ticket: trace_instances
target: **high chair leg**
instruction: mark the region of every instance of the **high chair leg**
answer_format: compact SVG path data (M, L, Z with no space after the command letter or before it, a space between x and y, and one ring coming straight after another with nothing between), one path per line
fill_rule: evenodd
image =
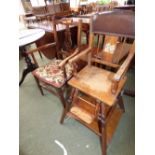
M34 78L40 91L43 96L44 96L43 90L39 83L39 81L34 75Z
M101 104L100 107L100 112L101 116L99 122L99 129L101 134L100 139L101 148L102 152L102 155L106 155L107 144L106 129L106 123L105 112L105 108L103 104Z

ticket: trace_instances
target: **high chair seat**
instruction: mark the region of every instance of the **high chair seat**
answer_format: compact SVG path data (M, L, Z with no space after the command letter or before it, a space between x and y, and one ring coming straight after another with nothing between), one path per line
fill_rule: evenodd
M118 95L118 94L125 84L126 78L123 78L119 83L118 89L116 93L114 94L112 94L111 90L112 80L111 80L114 75L115 74L111 72L94 66L87 66L81 70L78 74L78 75L74 77L70 80L67 82L73 87L74 87L87 94L89 94L93 97L99 99L104 103L110 106L112 106L115 102Z

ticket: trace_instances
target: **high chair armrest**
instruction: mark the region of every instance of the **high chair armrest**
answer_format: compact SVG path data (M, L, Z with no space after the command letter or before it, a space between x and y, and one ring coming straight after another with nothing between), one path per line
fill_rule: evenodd
M51 43L47 44L46 44L36 48L26 52L28 53L26 54L31 54L40 50L41 50L45 49L49 47L53 47L56 46L56 42Z
M119 81L123 78L127 71L131 61L132 61L133 58L135 53L135 42L134 42L131 47L129 53L129 54L126 59L115 74L114 75L111 80L112 80L112 85L111 90L114 95L116 92L117 92L119 83L121 82Z
M89 46L88 48L82 51L77 55L73 57L73 58L69 60L69 63L72 63L78 60L82 57L87 54L91 51L91 48Z
M113 81L119 82L123 75L125 75L127 71L131 61L134 56L134 54L136 53L133 52L129 53L128 57L126 59L122 65L121 65L119 69L116 73L113 78Z
M63 68L68 61L72 58L79 53L79 48L76 48L74 52L69 56L62 61L59 65L60 68Z

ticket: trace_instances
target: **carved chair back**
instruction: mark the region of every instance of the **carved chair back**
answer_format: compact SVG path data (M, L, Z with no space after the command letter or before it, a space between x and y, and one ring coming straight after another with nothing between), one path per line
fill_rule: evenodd
M90 42L89 46L93 49L93 52L94 58L92 58L94 62L99 62L103 61L102 64L115 68L119 67L123 59L128 55L131 44L134 40L134 14L133 12L123 11L113 11L115 12L103 13L105 14L96 15L91 19L90 38ZM130 37L131 43L127 43L127 39L128 41ZM96 39L97 40L95 45L94 43ZM120 23L121 20L121 25Z
M111 12L99 15L92 17L90 32L90 36L89 47L93 50L91 51L93 52L89 53L88 64L90 65L95 64L99 64L114 68L117 68L116 73L112 79L113 83L112 88L112 93L114 93L117 91L118 85L120 81L124 76L134 55L135 50L134 33L135 33L134 24L135 20L134 19L134 13L130 11L113 11L115 12ZM98 38L96 54L93 57L94 41L95 35L98 35ZM127 44L126 42L127 39L131 39L133 43ZM103 24L101 23L104 22Z

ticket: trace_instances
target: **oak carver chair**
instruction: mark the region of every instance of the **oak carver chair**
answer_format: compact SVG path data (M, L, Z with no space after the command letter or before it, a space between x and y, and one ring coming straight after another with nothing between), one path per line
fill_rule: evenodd
M71 98L71 106L66 107L62 116L61 123L63 123L66 116L73 118L81 123L90 129L98 135L101 143L102 155L106 155L106 150L123 112L125 112L122 96L125 83L127 79L126 74L131 61L133 59L135 51L134 32L134 14L130 12L122 11L116 11L98 15L93 17L90 25L90 29L89 46L86 50L82 51L77 55L68 61L74 65L76 61L84 56L87 58L87 65L83 69L78 72L75 72L73 77L67 83L72 87ZM94 49L94 43L95 35L99 35L99 39L98 43L101 43L101 36L105 36L104 37L103 47L98 44ZM133 40L129 45L126 42L126 38L129 38Z
M52 43L46 44L27 52L30 56L31 55L34 62L34 63L39 67L32 72L32 73L37 83L39 89L42 95L44 95L43 88L49 91L55 95L58 96L64 108L66 107L66 101L65 97L66 87L66 83L71 77L73 72L73 68L72 65L68 64L68 60L77 54L78 54L81 41L81 29L82 21L76 22L72 22L74 21L64 19L58 20L54 18L53 18L52 22L53 26L53 34L50 35L54 35L54 42ZM36 58L34 54L34 53L38 51L41 51L46 57L51 59L49 63L44 66L39 66ZM69 31L70 29L70 25L77 27L77 46L73 48L71 47L72 43L67 41L71 41L71 35ZM60 36L62 40L62 38L64 39L64 34L67 39L63 40L63 45L60 45L59 39L58 37L58 32L62 32ZM56 56L53 60L53 55L52 57L50 56L53 51L56 55ZM64 46L65 50L63 48ZM69 51L64 51L67 50Z

